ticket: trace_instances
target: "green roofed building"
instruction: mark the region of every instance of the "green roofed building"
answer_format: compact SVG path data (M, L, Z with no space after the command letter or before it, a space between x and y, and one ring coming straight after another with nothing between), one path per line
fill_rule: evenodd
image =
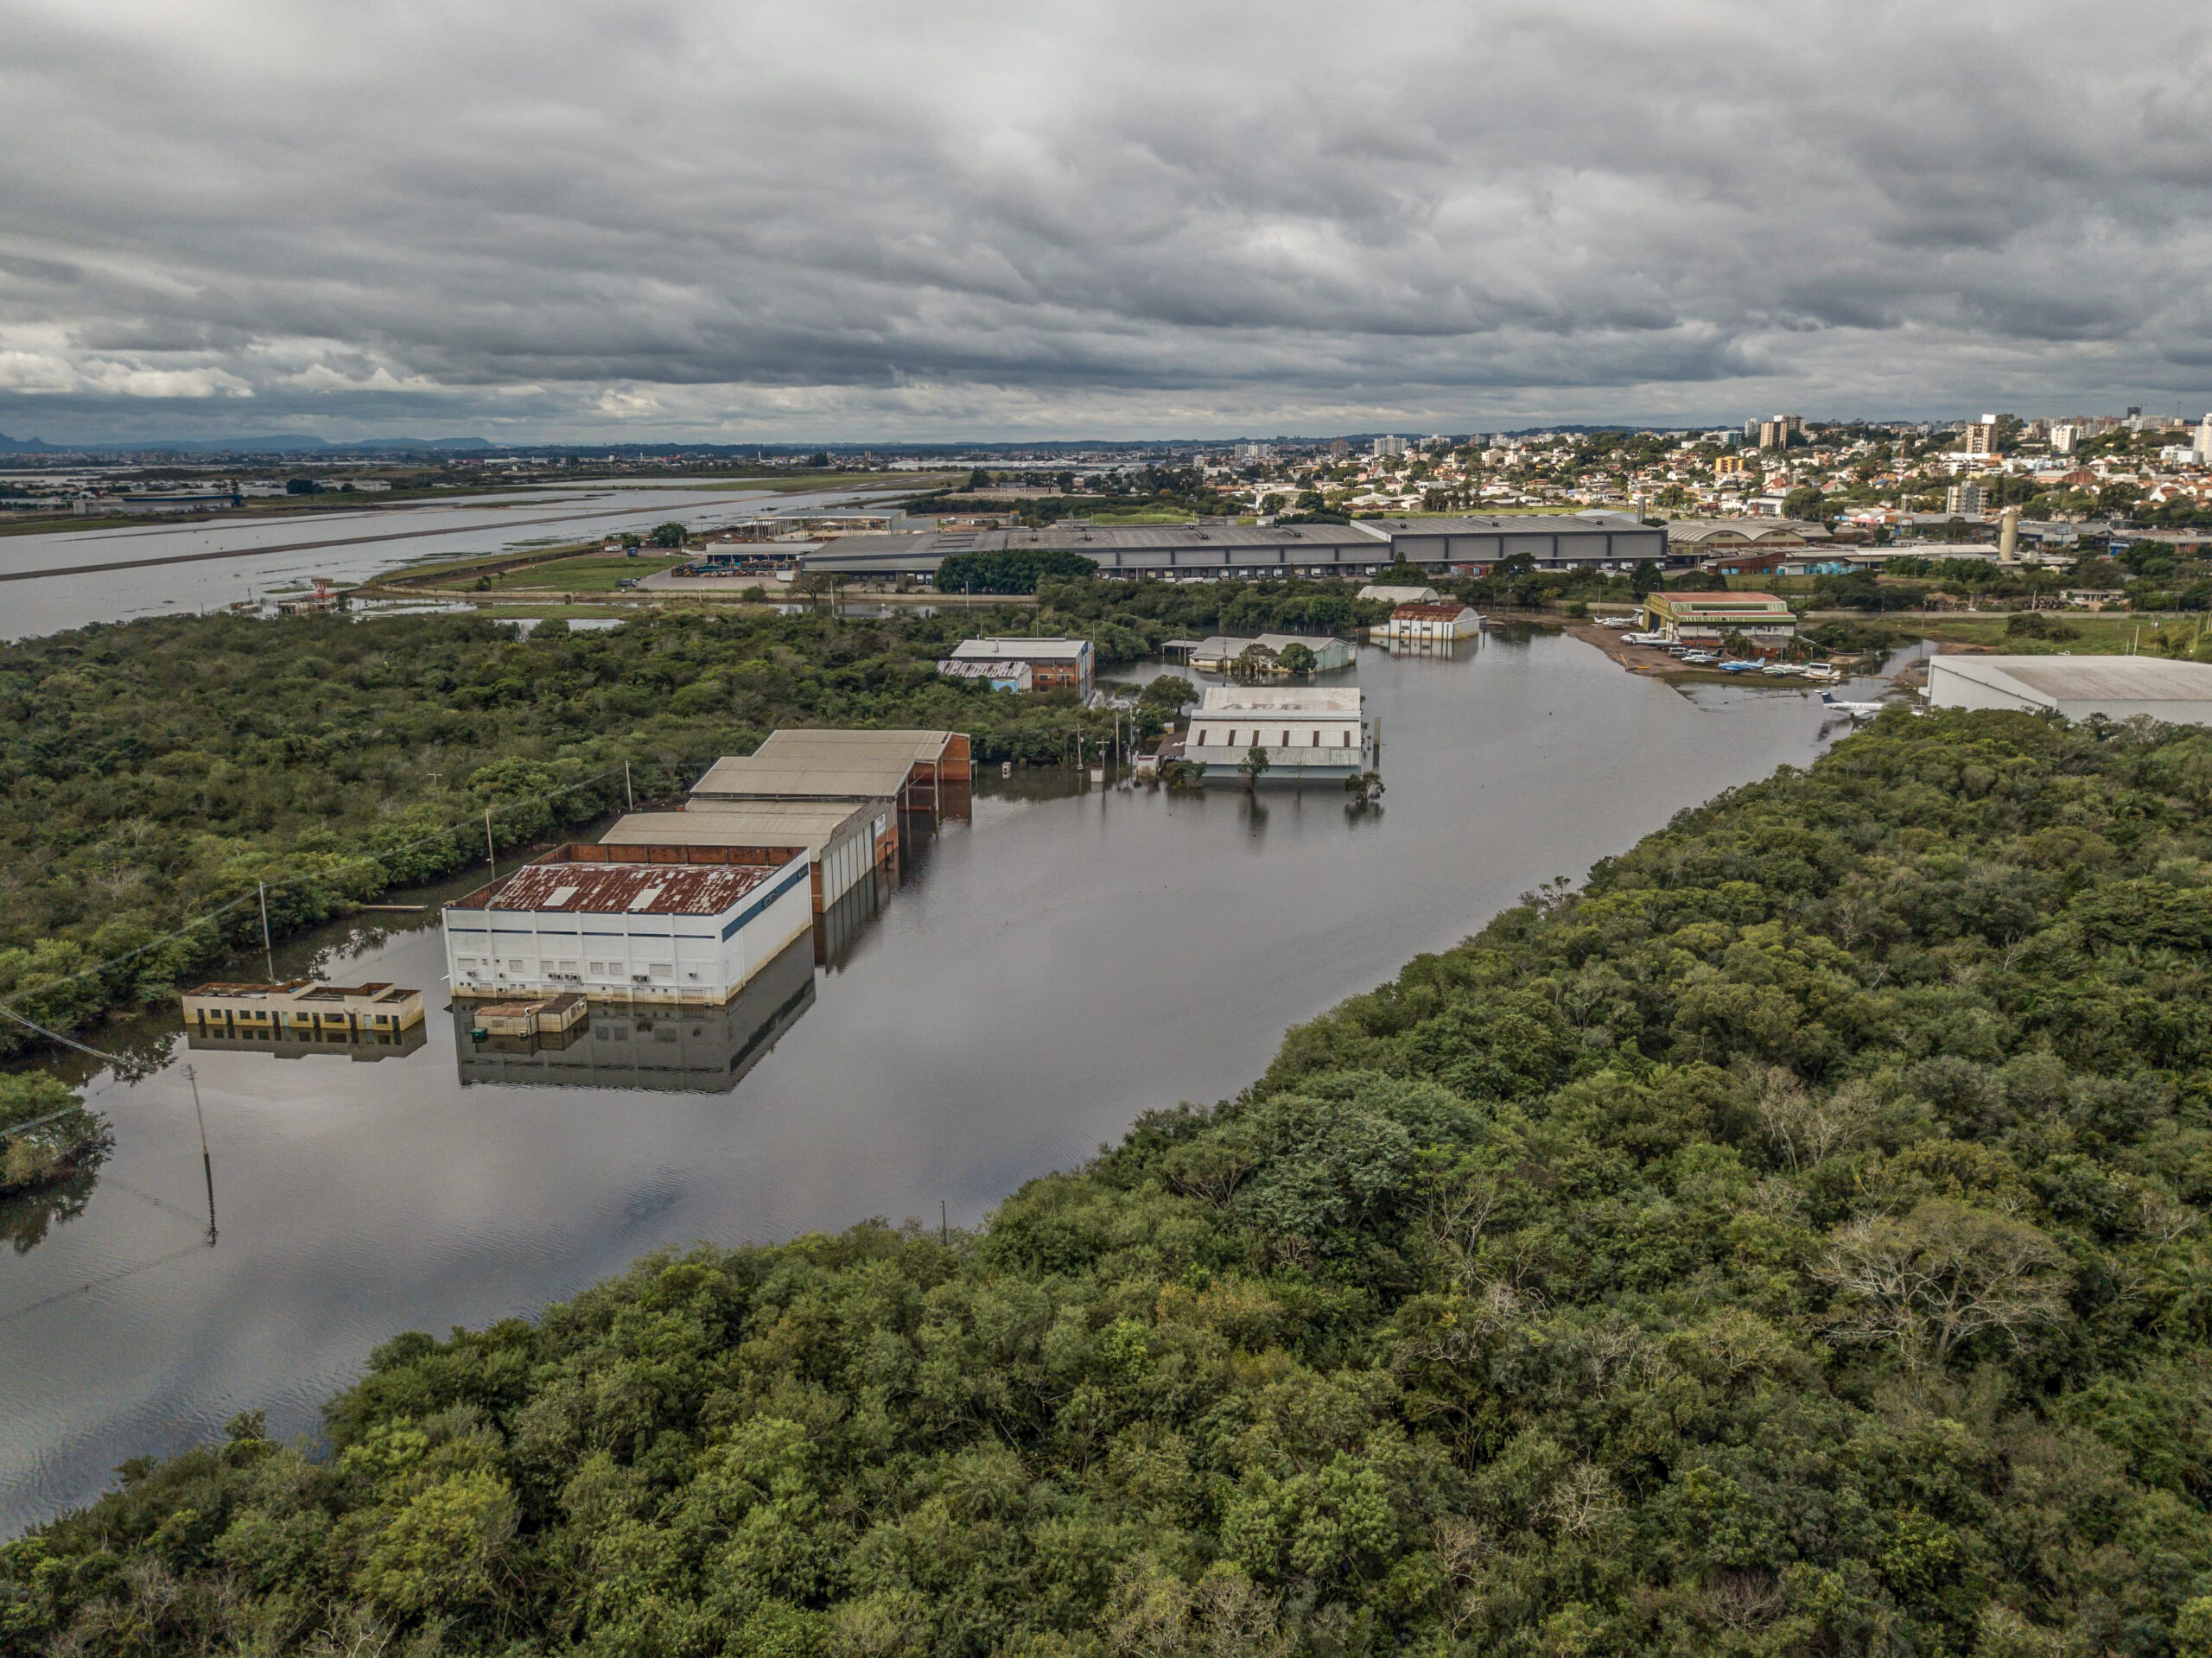
M1796 620L1784 600L1771 594L1750 592L1654 592L1645 598L1643 611L1646 631L1683 642L1717 643L1728 632L1740 633L1758 647L1777 649L1794 639Z

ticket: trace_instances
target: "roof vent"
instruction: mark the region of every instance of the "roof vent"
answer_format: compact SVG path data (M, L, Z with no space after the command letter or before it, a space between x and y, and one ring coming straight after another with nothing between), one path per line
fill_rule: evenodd
M575 897L580 889L575 885L565 885L555 888L545 899L543 907L558 909Z
M644 888L631 901L626 907L628 912L636 912L649 909L654 902L658 900L664 890L663 886L656 885Z

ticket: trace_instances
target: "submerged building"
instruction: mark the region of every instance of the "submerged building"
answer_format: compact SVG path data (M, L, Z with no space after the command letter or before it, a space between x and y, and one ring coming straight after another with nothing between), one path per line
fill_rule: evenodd
M1373 733L1362 714L1362 692L1355 686L1211 686L1189 720L1181 759L1203 765L1207 781L1240 778L1255 749L1263 752L1268 764L1261 778L1269 783L1347 778L1373 768Z
M713 1006L726 1002L768 961L813 927L812 861L804 847L790 848L778 861L743 861L720 848L675 848L683 861L615 861L610 854L621 848L569 845L445 907L443 920L450 982L454 997L515 1001L572 991L613 1001Z
M1332 636L1268 632L1254 637L1213 635L1201 641L1182 645L1192 667L1202 671L1231 672L1249 650L1262 672L1285 671L1274 667L1275 661L1291 645L1303 645L1315 657L1314 672L1331 672L1350 666L1354 659L1352 647L1346 640Z
M682 811L631 813L617 822L599 843L609 861L683 863L694 848L715 848L731 854L728 861L784 862L794 849L804 850L811 860L810 890L812 913L823 915L861 882L876 874L895 875L899 847L897 810L891 797L856 799L702 800Z
M347 987L302 978L277 982L209 982L181 994L185 1025L205 1033L331 1032L349 1034L391 1034L419 1025L425 1020L421 991L378 981Z
M784 728L772 733L751 756L721 758L691 787L690 810L712 802L891 800L897 810L935 816L965 815L972 778L969 741L965 733L944 731Z
M1379 639L1413 642L1451 642L1474 637L1480 630L1480 617L1472 607L1457 600L1399 604L1386 622L1370 630L1370 637Z

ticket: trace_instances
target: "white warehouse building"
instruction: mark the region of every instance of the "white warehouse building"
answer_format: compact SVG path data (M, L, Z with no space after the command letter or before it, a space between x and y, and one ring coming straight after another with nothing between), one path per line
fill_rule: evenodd
M2119 657L1955 655L1939 654L1929 659L1928 696L1931 707L2057 712L2071 721L2099 715L2117 721L2144 715L2166 724L2212 724L2212 665L2139 656Z
M696 1006L725 1003L759 971L814 925L810 857L803 847L791 848L782 862L609 862L601 848L567 847L445 907L443 920L450 985L456 998L492 998L581 991L596 1000Z
M1362 715L1362 692L1356 687L1226 685L1208 687L1199 708L1191 715L1182 758L1205 765L1207 780L1236 778L1252 749L1262 749L1269 761L1262 779L1272 783L1344 778L1372 769L1373 737Z

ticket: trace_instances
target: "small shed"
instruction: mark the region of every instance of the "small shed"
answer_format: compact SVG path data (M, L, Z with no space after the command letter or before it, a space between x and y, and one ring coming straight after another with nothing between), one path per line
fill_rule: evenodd
M489 1036L516 1037L564 1033L582 1022L588 1015L588 1003L582 994L569 993L543 999L492 1003L476 1010L475 1027Z

